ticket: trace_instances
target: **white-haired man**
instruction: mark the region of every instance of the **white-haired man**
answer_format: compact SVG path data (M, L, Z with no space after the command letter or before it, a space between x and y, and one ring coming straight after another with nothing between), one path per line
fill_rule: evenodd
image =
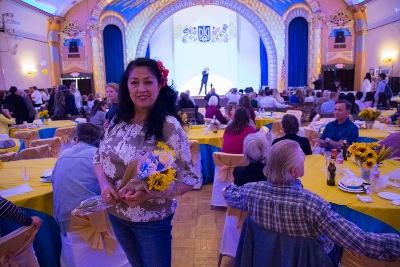
M333 249L334 244L371 258L379 260L394 261L400 256L400 235L392 233L367 233L332 210L330 204L321 197L303 188L300 178L304 175L304 168L305 156L297 142L290 140L282 140L271 147L269 157L264 172L267 178L266 182L249 183L239 187L233 184L226 188L223 193L228 205L244 211L249 211L252 218L256 224L267 229L292 236L299 236L314 239L321 243L327 253Z
M329 101L329 97L330 91L328 90L324 90L323 92L323 96L318 99L316 103L316 112L317 114L321 114L321 108L322 104L328 101Z

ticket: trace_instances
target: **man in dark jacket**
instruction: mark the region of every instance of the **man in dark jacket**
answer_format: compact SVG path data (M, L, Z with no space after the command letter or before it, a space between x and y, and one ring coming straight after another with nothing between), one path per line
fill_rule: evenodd
M9 105L13 106L14 110L13 116L16 120L17 125L18 124L22 124L24 120L25 121L28 121L29 117L29 112L26 105L24 100L20 95L16 94L17 90L17 87L13 86L11 86L9 92L10 90L10 95L6 96L5 103Z
M205 94L207 94L207 85L209 72L209 68L205 68L203 72L202 70L201 88L200 86L199 96L200 95L204 84L205 88Z

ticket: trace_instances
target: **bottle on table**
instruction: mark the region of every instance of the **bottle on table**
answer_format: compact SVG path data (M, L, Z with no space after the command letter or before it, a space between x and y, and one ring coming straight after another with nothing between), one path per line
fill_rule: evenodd
M342 151L342 155L344 160L347 161L347 156L348 146L347 139L345 139L343 140Z
M345 169L343 163L344 163L344 159L341 153L338 153L337 157L336 155L336 173L338 177L338 179L342 178L345 174Z
M218 131L218 123L217 125L215 114L213 117L213 126L212 127L213 133L217 133Z
M336 168L335 164L335 160L333 156L332 155L330 162L330 163L327 170L327 185L330 186L334 186L335 184Z
M378 164L375 164L371 171L370 181L372 186L373 193L374 192L378 193L379 191L379 183L378 181L380 177L380 170L379 172Z

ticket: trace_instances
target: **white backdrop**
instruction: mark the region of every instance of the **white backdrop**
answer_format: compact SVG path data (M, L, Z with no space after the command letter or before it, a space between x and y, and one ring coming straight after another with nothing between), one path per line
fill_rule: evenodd
M210 89L211 82L219 94L223 94L234 86L240 89L250 86L257 90L260 82L259 35L249 22L239 15L231 10L215 6L197 6L180 11L174 14L160 25L150 40L150 53L152 58L161 59L170 71L170 81L173 80L177 90L182 91L190 90L192 95L197 95L200 87L201 73L207 66L210 70L207 89ZM227 27L228 41L206 43L192 42L188 35L194 38L198 37L197 33L186 35L187 43L182 42L183 30L192 26L192 30L198 30L197 26L210 26L211 31L219 29L221 34L224 23ZM222 35L222 41L227 36ZM204 96L204 87L202 93Z

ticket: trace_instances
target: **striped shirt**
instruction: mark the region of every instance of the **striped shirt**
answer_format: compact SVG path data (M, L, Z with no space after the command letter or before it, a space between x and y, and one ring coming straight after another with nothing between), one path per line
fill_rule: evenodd
M226 188L225 197L228 204L243 211L249 211L254 221L262 227L292 236L299 236L316 239L322 244L327 252L331 251L333 247L333 242L338 245L368 257L380 260L390 260L394 261L400 254L400 236L397 234L380 234L363 232L359 227L342 217L331 209L330 204L317 195L303 188L300 180L296 180L286 183L274 184L268 181L264 181L255 183L249 183L239 187L233 184Z
M30 217L23 211L17 206L15 205L11 202L1 197L0 198L0 217L8 219L24 225L27 226L31 225L33 221L31 217Z

